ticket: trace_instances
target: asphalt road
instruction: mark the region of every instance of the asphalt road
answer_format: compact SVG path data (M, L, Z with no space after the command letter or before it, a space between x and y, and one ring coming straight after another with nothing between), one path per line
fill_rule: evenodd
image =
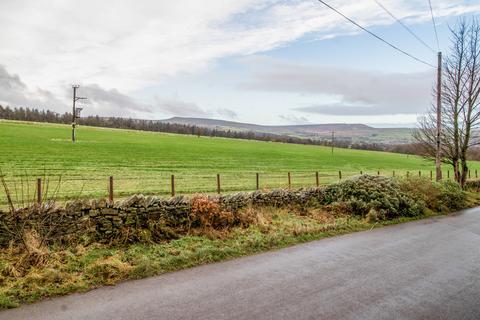
M17 309L0 312L0 319L14 320L99 319L342 319L480 319L480 209L473 209L451 216L425 220L322 240L281 250L220 263L208 265L137 281L129 281L113 287L106 287L83 294L77 294L25 306Z

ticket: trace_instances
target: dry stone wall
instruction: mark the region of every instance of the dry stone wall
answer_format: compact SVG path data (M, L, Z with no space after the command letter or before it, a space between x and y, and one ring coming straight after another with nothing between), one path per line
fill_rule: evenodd
M68 239L89 236L97 241L109 242L113 239L124 237L126 233L135 230L137 235L142 231L149 232L155 229L158 240L166 239L174 237L188 227L191 207L191 198L183 196L164 198L152 196L135 195L125 200L119 201L112 205L105 200L78 200L69 202L63 207L53 207L37 209L28 208L19 210L13 214L9 212L0 212L0 246L5 247L12 241L20 241L19 234L24 229L34 229L50 241L68 241ZM261 191L239 193L227 195L209 196L209 200L217 202L221 208L235 214L247 206L269 206L280 207L292 205L303 206L307 205L312 201L322 201L324 192L323 188L314 188L301 190L288 190L282 189L265 192Z

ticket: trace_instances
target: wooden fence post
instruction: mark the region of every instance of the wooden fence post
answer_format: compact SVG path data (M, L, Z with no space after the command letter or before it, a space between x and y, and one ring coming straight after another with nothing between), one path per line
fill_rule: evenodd
M447 170L447 179L450 179L450 172L451 171Z
M316 175L316 186L319 187L319 174L317 170Z
M433 172L431 169L430 174L430 180L433 180Z
M171 196L174 197L175 195L175 177L172 173L171 178Z
M360 174L361 175L363 175L363 171L361 169Z
M418 174L418 176L421 177L421 171L419 169Z
M380 171L378 169L377 174L379 177L380 175Z
M256 173L256 190L259 190L259 173Z
M340 171L338 172L339 176L339 180L343 179L342 178L342 172Z
M41 178L37 178L37 204L40 205L41 205L42 201L42 180Z
M110 176L109 179L109 200L110 204L113 204L114 198L114 194L113 196L114 191L113 180L113 176Z
M220 194L221 192L221 187L220 178L220 174L217 174L217 193Z
M393 177L395 177L395 170L393 170Z
M406 174L407 178L409 178L409 171L407 171Z
M292 173L288 172L288 188L291 189L291 174Z
M15 210L13 202L11 198L10 192L7 185L5 180L4 177L5 177L4 175L0 175L0 180L5 191L6 196L11 212L14 212Z
M475 171L475 178L478 178L478 173L476 168Z
M470 180L471 176L471 171L472 170L468 169L468 177Z

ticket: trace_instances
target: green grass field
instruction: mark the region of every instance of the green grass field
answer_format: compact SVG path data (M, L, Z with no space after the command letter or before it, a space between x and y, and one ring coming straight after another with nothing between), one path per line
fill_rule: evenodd
M429 176L434 164L419 157L388 153L342 149L335 149L333 156L330 148L324 147L204 137L87 127L79 127L78 140L74 145L69 140L71 132L70 126L6 121L0 121L0 146L1 150L0 166L5 176L14 199L33 197L35 177L47 177L49 192L56 188L61 175L60 196L66 198L81 196L105 197L107 193L108 177L112 175L115 180L115 195L122 196L133 193L156 194L168 194L170 190L170 175L175 174L177 194L201 192L216 192L216 173L221 175L222 192L242 190L252 190L256 188L255 173L260 173L260 188L287 187L287 172L291 172L292 187L305 187L315 185L315 171L320 172L320 183L329 183L338 179L338 170L342 171L342 178L363 173L391 175L395 169L397 175L418 174L419 169L425 175ZM472 163L472 169L480 168L479 163ZM5 204L5 197L2 192L0 203Z

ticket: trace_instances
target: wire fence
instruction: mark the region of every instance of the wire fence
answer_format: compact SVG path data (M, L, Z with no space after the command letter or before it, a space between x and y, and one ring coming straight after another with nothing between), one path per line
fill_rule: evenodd
M53 175L37 177L24 175L14 176L4 176L4 182L9 191L11 200L17 207L54 197L56 201L62 202L70 199L85 198L102 198L117 200L136 194L167 196L201 193L213 194L218 193L230 193L242 191L267 190L282 188L290 188L295 189L313 187L332 183L362 174L403 177L425 177L434 180L434 170L390 170L347 171L343 170L332 172L289 171L281 172L234 172L201 174L195 173L178 174L158 173L140 177L118 175L114 176L100 175L86 178L78 177L65 177ZM0 207L4 208L8 206L7 192L0 192ZM442 175L447 179L453 179L450 170L445 170ZM478 178L478 171L469 172L469 178Z

